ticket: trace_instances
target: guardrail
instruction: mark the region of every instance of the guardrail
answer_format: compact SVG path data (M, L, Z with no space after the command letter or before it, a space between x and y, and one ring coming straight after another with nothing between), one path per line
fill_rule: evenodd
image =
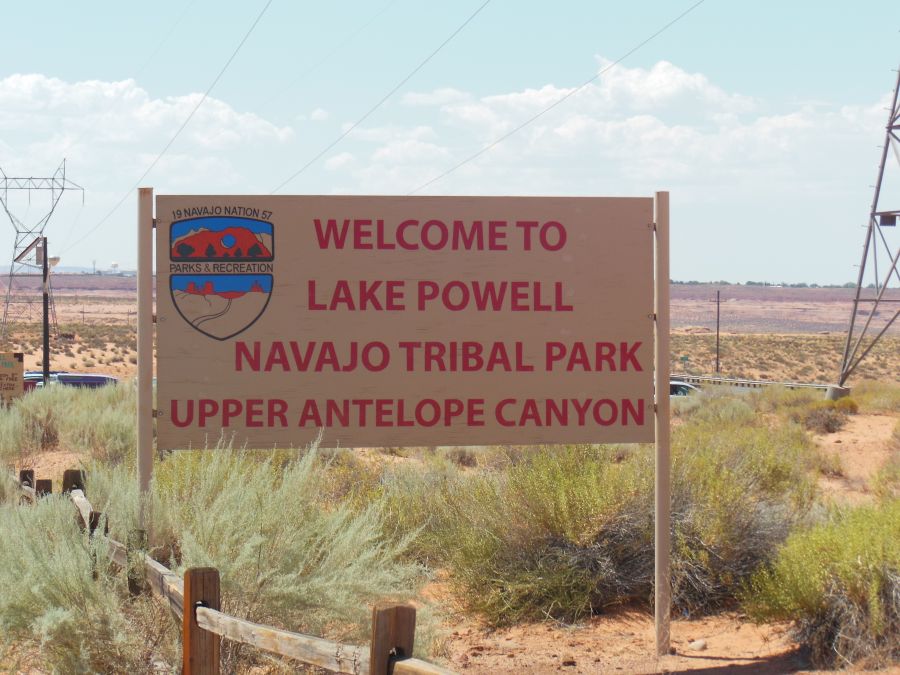
M817 384L744 379L740 378L732 378L675 374L673 373L670 379L691 384L706 385L723 385L744 388L761 388L769 386L781 386L790 389L813 389L827 391L830 386L825 384Z
M85 493L83 471L67 470L63 478L63 492L68 495L76 509L79 525L92 536L103 536L107 542L110 559L127 571L130 592L137 594L148 588L167 603L173 613L182 623L182 675L218 675L220 671L220 644L222 639L243 643L305 664L348 675L454 675L452 670L412 657L415 636L416 610L410 605L384 604L373 607L371 637L369 647L344 644L313 636L296 633L234 617L220 611L219 572L214 568L193 568L186 570L183 579L145 553L146 536L138 530L130 535L128 546L109 537L107 523L102 513L95 511ZM35 481L33 470L21 470L17 481L22 501L32 502L52 492L52 480Z

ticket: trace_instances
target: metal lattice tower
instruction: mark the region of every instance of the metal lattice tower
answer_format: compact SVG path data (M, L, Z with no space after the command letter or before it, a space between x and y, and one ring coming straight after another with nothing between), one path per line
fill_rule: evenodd
M42 241L45 228L63 193L68 190L77 190L83 192L83 188L66 178L66 162L64 158L62 162L51 177L8 177L0 168L0 201L15 231L15 241L9 272L2 323L0 327L0 340L7 337L9 325L18 320L32 321L42 312L41 287L35 289L33 284L20 283L21 278L33 277L42 278L42 266L38 257L38 247ZM8 192L12 190L27 190L31 201L31 191L49 192L49 210L36 221L29 223L24 222L11 212ZM50 292L50 320L54 335L59 333L51 285Z
M900 243L897 239L897 221L900 216L900 200L895 192L888 198L897 202L887 206L881 204L885 182L885 170L892 150L900 169L900 80L900 69L898 69L886 130L865 240L838 384L842 386L870 351L895 323L900 313L900 296L887 294L888 289L900 287L900 270L897 263L900 258ZM865 288L867 271L871 271L874 283ZM900 187L898 179L890 188ZM895 238L892 246L889 233ZM880 313L887 307L886 314Z

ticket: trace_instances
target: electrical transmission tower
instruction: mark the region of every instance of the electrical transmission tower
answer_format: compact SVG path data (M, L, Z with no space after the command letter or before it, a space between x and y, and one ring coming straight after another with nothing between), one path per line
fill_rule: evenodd
M900 92L900 69L898 69L886 130L865 240L838 384L842 386L870 351L895 323L900 313L900 295L888 292L900 287L900 270L897 265L900 254L900 243L897 239L897 221L900 215L900 177L896 174L900 168L900 104L897 99ZM897 166L893 168L892 183L884 181L891 151L897 159ZM894 190L887 195L890 206L881 204L887 188ZM867 279L875 279L867 285ZM891 245L891 234L895 238Z
M31 321L39 314L42 307L40 287L22 278L42 278L42 259L38 256L46 254L41 247L46 226L64 192L70 190L81 191L83 200L83 188L66 178L66 165L65 158L51 177L8 177L0 168L0 201L15 231L15 242L10 265L2 323L0 327L0 339L5 339L8 335L10 325L18 320ZM49 192L49 210L37 220L30 223L22 221L12 212L9 199L9 191L27 190L30 204L32 191ZM51 286L49 290L50 319L54 335L59 333Z

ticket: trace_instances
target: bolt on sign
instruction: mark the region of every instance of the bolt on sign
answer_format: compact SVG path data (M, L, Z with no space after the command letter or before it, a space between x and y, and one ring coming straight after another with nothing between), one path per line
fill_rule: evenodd
M158 196L156 200L158 384L158 446L162 449L213 446L220 437L248 447L302 446L324 431L324 446L471 445L501 443L643 442L654 441L653 376L654 283L653 198L250 196Z
M8 407L13 401L13 400L22 396L24 392L24 365L22 353L0 353L0 397L3 407Z

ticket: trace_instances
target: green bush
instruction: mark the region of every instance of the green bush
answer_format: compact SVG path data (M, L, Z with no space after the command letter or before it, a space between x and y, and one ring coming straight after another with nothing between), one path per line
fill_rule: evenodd
M0 458L8 461L42 451L61 449L84 453L93 458L115 464L126 460L133 462L135 442L135 424L136 392L131 382L94 389L84 389L55 385L35 390L17 400L11 407L0 410Z
M52 672L81 673L135 672L148 670L142 637L136 633L136 625L122 610L123 587L121 578L110 571L103 543L90 541L76 526L71 503L65 499L53 497L40 500L34 507L0 506L0 537L5 542L0 550L0 659L11 666L24 654L37 653ZM37 665L30 659L22 667L31 668Z
M178 571L195 566L215 566L221 573L223 611L257 622L361 644L368 635L370 605L377 600L410 600L424 579L422 567L401 559L406 540L386 540L384 516L376 505L356 510L346 505L326 504L327 467L313 450L291 460L281 455L277 466L268 453L222 449L176 452L156 464L149 510L153 524L150 544L154 555ZM108 469L99 466L89 470L88 492L96 508L111 514L111 533L121 539L135 523L137 497L131 473L123 467ZM238 671L260 658L258 651L225 642L223 653L227 670ZM424 633L422 649L429 649Z
M885 382L864 381L853 387L853 397L864 411L871 412L900 412L900 384Z
M813 661L818 667L879 667L900 659L900 500L894 499L875 506L868 506L833 514L829 521L790 537L771 566L754 575L743 595L746 608L759 621L792 621L797 639L810 648Z
M419 558L434 566L447 565L459 595L492 624L508 624L522 620L551 618L572 621L625 601L647 602L651 596L653 575L652 504L654 467L651 449L644 446L567 446L534 451L502 471L462 472L454 468L432 469L424 474L411 470L395 470L384 475L384 506L401 533L419 532L412 549ZM673 580L675 609L692 615L731 603L739 584L771 557L812 501L815 487L808 473L815 465L815 454L806 435L797 425L783 424L774 429L754 426L743 401L717 401L676 429L673 439Z

